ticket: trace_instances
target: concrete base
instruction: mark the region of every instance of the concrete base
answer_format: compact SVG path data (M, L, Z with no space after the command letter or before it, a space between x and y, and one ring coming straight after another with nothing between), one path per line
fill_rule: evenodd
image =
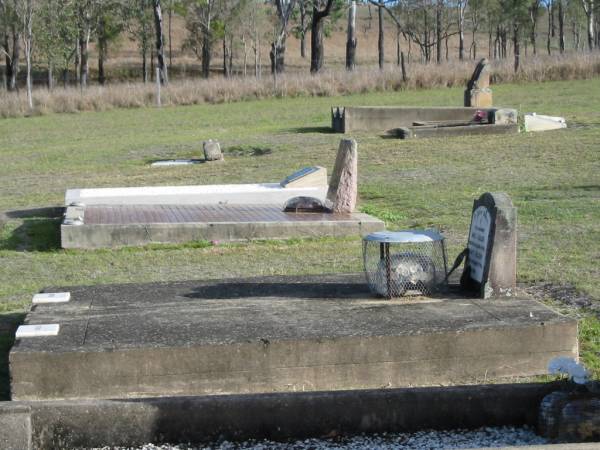
M231 441L252 439L281 441L332 436L349 436L362 433L411 432L426 429L468 429L486 426L536 426L538 405L544 396L562 386L554 383L396 389L191 397L170 397L124 400L81 400L26 402L0 402L0 447L4 450L75 448L135 447L150 443L180 443L213 444L225 440ZM564 448L588 449L584 446Z
M17 340L10 353L11 392L14 400L26 400L228 394L365 389L422 385L461 384L507 377L529 376L546 373L548 361L557 356L577 357L577 322L529 299L479 300L455 297L385 300L372 297L362 276L335 275L325 276L255 278L251 279L84 287L56 290L72 292L69 304L35 305L28 314L26 324L60 323L59 336Z
M510 134L515 134L519 132L518 124L483 124L481 125L451 126L446 127L424 126L416 126L396 129L392 131L392 134L402 139L425 138L456 137L459 136L476 136L487 135Z
M335 132L348 133L360 131L381 132L388 132L394 129L413 126L414 122L447 121L471 121L476 113L483 110L488 113L489 123L494 123L496 114L501 108L452 107L333 107L332 112L332 127ZM514 112L516 124L516 111L508 110Z
M202 240L230 241L260 239L278 239L335 236L357 236L384 229L384 222L366 214L360 213L343 214L329 213L305 213L283 212L280 205L217 206L181 205L116 205L112 206L68 207L61 228L61 244L63 248L78 248L87 249L144 245L152 243L180 243Z

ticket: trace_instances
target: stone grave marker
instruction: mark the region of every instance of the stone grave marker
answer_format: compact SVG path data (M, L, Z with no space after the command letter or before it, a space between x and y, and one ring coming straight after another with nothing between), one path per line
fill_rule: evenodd
M516 280L517 213L509 196L504 193L486 193L474 202L468 241L468 262L460 284L464 289L476 291L482 298L501 297L508 297L515 294Z
M464 95L464 107L470 107L487 108L491 107L493 103L492 94L490 87L490 63L486 58L482 58L478 63L467 85Z
M203 147L205 159L207 161L214 161L223 160L224 158L218 141L214 141L211 139L203 142Z
M357 142L353 139L342 139L340 142L337 155L328 190L327 199L333 203L333 212L338 213L352 213L355 209L357 198L358 168Z

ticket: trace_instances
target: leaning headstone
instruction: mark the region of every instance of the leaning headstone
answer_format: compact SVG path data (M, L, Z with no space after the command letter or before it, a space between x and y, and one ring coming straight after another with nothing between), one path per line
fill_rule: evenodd
M487 108L492 107L493 101L492 96L492 92L490 88L490 63L486 58L482 58L478 63L467 85L464 95L464 106L468 107Z
M203 147L205 159L207 161L212 161L223 160L224 158L218 141L209 140L204 142L203 143Z
M475 291L481 298L500 297L508 297L514 295L516 286L516 256L517 234L517 212L509 196L504 193L485 193L478 199L474 203L468 241L468 255L466 267L461 280L461 284L464 289Z
M332 209L334 213L350 213L354 211L357 199L358 165L357 144L354 139L341 139L327 194L327 199L333 203Z

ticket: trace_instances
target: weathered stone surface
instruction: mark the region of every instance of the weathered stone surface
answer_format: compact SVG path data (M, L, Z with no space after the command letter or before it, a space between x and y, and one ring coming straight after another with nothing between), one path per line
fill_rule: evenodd
M0 402L0 416L19 416L24 409L30 409L32 426L28 435L31 447L24 441L13 447L2 445L2 449L30 450L46 450L81 448L139 447L151 443L155 444L184 442L205 448L207 443L212 442L270 439L281 442L326 436L349 435L360 433L411 432L427 429L474 429L484 426L535 425L537 404L556 386L550 383L518 383L489 385L391 389L215 396L164 397L127 400L78 400L39 402ZM0 443L7 443L23 433L17 420L4 420L0 427ZM594 448L576 447L577 450L598 450ZM554 447L550 450L567 450L567 447Z
M577 357L577 322L533 300L515 298L495 301L458 297L385 301L372 296L363 274L299 277L274 277L186 282L69 287L72 298L69 303L36 306L28 313L26 324L60 322L60 335L41 339L17 340L10 353L11 391L14 400L82 398L105 398L361 389L423 385L458 384L509 377L530 376L547 372L548 361L557 356Z
M516 109L505 108L501 108L494 111L494 118L493 123L498 125L502 125L517 124L518 114Z
M333 205L333 212L338 213L352 213L355 209L357 198L358 168L357 142L353 139L341 139L335 163L328 190L327 199L331 201Z
M4 450L28 450L32 448L31 423L31 406L19 404L17 405L10 405L10 407L2 407L2 404L10 404L10 402L0 402L0 448Z
M468 243L469 251L468 266L461 280L462 287L466 289L475 290L482 298L511 296L515 294L516 282L517 224L517 212L509 196L504 193L485 193L478 199L474 203Z
M478 63L467 85L464 95L464 107L491 107L493 103L492 96L492 92L489 88L490 84L490 63L486 58L482 58Z
M538 427L540 434L546 438L561 442L595 442L600 441L600 395L585 391L583 387L581 390L568 392L564 391L556 391L545 396L540 405Z
M493 97L491 89L487 88L481 89L475 89L468 91L470 100L467 106L479 108L489 108L493 106Z
M203 147L205 159L207 161L212 161L223 160L224 158L218 141L209 140L204 142L203 143Z

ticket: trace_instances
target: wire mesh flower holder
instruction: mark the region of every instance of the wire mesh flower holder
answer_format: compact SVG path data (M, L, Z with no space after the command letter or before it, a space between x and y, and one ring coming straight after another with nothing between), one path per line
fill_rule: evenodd
M363 238L363 257L365 274L372 293L388 298L399 297L411 292L415 292L424 295L430 295L441 289L446 282L447 265L445 244L444 237L436 231L428 230L410 230L397 232L387 231L372 233Z

